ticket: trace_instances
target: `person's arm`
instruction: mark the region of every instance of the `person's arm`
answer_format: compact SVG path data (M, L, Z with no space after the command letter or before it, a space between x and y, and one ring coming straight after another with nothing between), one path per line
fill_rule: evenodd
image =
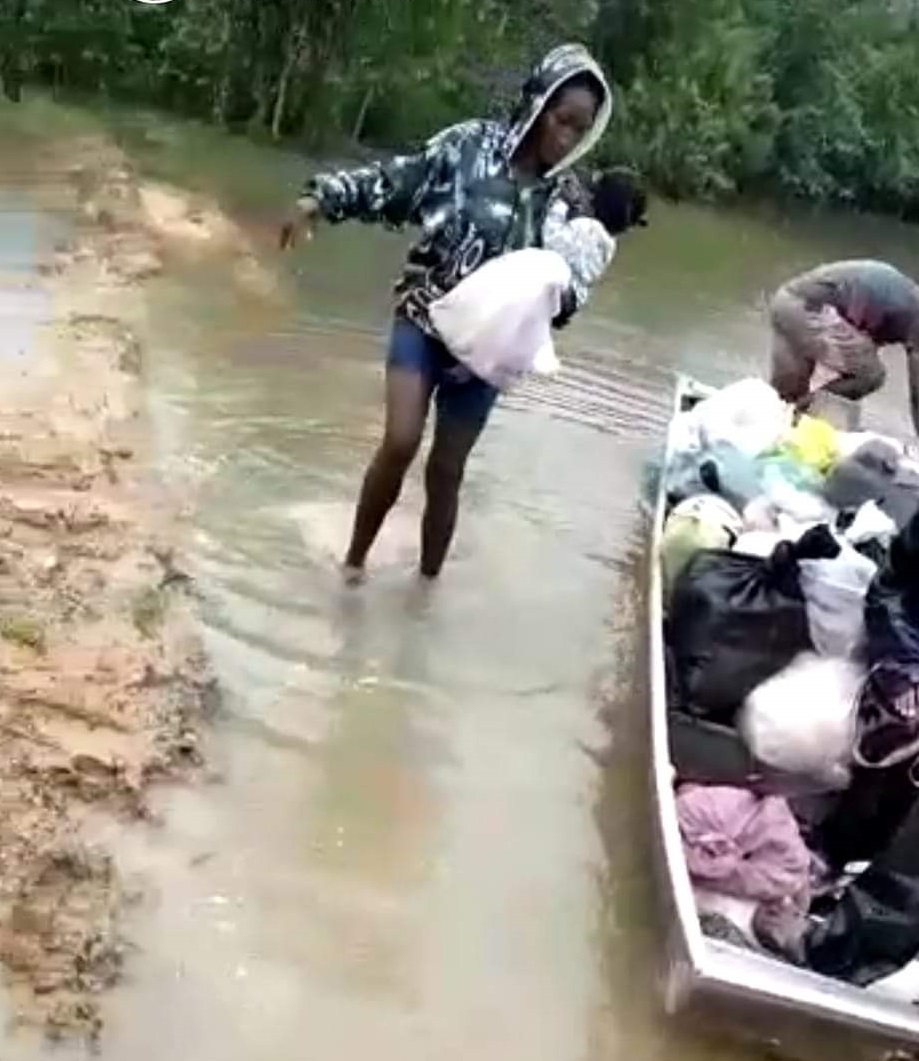
M593 287L604 275L615 253L616 241L606 233L598 221L584 217L561 221L561 211L557 211L555 216L548 215L544 231L544 246L560 254L569 267L571 280L562 302L562 310L552 323L555 328L564 327L587 302Z
M555 248L564 247L567 242L567 227L571 219L582 212L563 184L562 190L550 203L548 207L542 233L542 243L544 247ZM572 271L572 283L563 294L560 311L552 322L552 327L557 330L566 327L587 298L588 290L578 283ZM567 253L562 253L563 258L569 259Z
M311 233L314 222L321 218L333 224L356 219L366 223L382 223L396 228L419 220L417 211L431 182L458 166L465 144L480 132L481 123L469 122L446 129L431 138L420 152L353 169L319 174L308 180L290 218L282 230L282 247L290 244L299 232Z
M312 239L314 225L321 212L318 201L310 196L305 195L297 199L288 217L282 224L279 237L279 244L282 251L294 246L300 237Z
M551 323L554 329L560 330L567 326L579 308L574 288L572 284L562 295L560 311Z

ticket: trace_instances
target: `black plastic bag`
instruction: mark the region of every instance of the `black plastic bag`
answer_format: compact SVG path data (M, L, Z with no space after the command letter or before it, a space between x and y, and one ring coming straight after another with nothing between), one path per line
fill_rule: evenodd
M676 706L721 724L730 724L751 690L786 667L797 654L812 647L805 604L800 585L798 560L838 556L839 546L826 527L815 527L795 543L781 542L768 559L720 550L705 550L695 555L674 584L667 625L667 639L672 652Z
M872 581L866 596L865 617L868 662L871 668L861 693L858 706L858 733L854 759L863 768L882 770L902 762L915 762L919 757L919 517L917 513L892 541L887 561Z
M670 756L680 782L740 787L756 790L763 774L739 733L734 728L719 725L680 711L671 711L668 715L668 737Z
M807 961L816 971L863 986L896 972L919 955L919 803L916 786L919 749L919 516L915 513L891 544L888 561L871 584L866 600L867 651L872 668L860 697L853 783L818 833L823 850L837 869L850 858L869 857L881 850L868 869L846 888L827 920L813 929L806 940Z
M907 761L882 770L854 767L849 787L839 794L831 810L813 830L813 845L835 873L841 873L847 864L872 860L887 847L916 802L919 792L913 781L912 764Z
M919 514L916 514L891 542L887 560L873 581L866 596L865 617L869 662L873 665L897 661L908 665L919 664Z
M846 887L840 899L826 920L812 928L805 941L806 963L817 972L861 986L866 986L903 968L919 954L919 804L915 804L887 848L862 874Z

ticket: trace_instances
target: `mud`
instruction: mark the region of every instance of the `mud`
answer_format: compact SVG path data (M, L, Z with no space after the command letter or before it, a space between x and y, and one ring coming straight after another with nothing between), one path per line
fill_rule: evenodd
M199 253L213 244L236 252L242 281L267 282L232 225L169 189L142 185L124 157L112 145L93 138L55 145L39 163L64 169L76 223L72 240L43 265L39 282L51 297L52 319L41 326L35 349L0 364L3 405L0 418L0 959L7 970L15 1021L44 1028L52 1037L101 1035L105 992L120 976L127 947L120 917L130 897L112 853L82 841L81 826L100 812L151 825L148 797L156 782L188 776L200 767L199 741L204 710L215 689L197 641L190 581L181 570L179 506L147 470L142 380L144 365L144 281L160 272L170 253Z

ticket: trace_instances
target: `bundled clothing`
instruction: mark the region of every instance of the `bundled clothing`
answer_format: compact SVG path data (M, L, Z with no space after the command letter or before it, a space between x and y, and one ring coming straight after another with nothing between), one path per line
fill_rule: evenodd
M719 786L684 785L677 796L677 813L689 873L694 882L730 895L764 901L778 901L808 892L811 856L802 839L795 819L785 800L777 796L760 797L744 789Z
M571 282L571 270L560 256L544 249L528 248L492 259L431 305L429 312L433 324L450 353L478 379L501 391L507 391L531 373L551 374L559 368L551 333L552 320L561 312L563 300Z
M577 305L584 305L590 290L602 277L616 253L616 240L607 231L601 222L593 218L577 217L571 220L560 220L558 210L547 217L543 235L545 248L560 255L570 270L571 277L570 282Z
M553 374L559 367L550 330L564 310L566 295L573 290L577 299L586 299L589 288L602 274L615 252L615 242L598 221L584 217L553 226L546 234L545 248L526 248L488 261L428 308L430 320L451 354L480 379L505 392L531 374Z
M803 840L792 811L785 800L777 796L760 797L741 788L687 784L678 791L676 809L688 871L694 885L725 895L752 900L757 903L752 926L758 941L772 950L792 955L798 951L806 926L806 915L811 899L811 876L817 867Z

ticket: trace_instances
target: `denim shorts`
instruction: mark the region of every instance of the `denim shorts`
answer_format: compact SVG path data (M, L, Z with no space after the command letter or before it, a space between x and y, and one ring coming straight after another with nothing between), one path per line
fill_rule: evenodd
M473 374L452 356L444 344L404 317L397 316L393 324L387 356L387 365L416 372L430 381L439 416L480 426L484 426L499 394L496 388Z

